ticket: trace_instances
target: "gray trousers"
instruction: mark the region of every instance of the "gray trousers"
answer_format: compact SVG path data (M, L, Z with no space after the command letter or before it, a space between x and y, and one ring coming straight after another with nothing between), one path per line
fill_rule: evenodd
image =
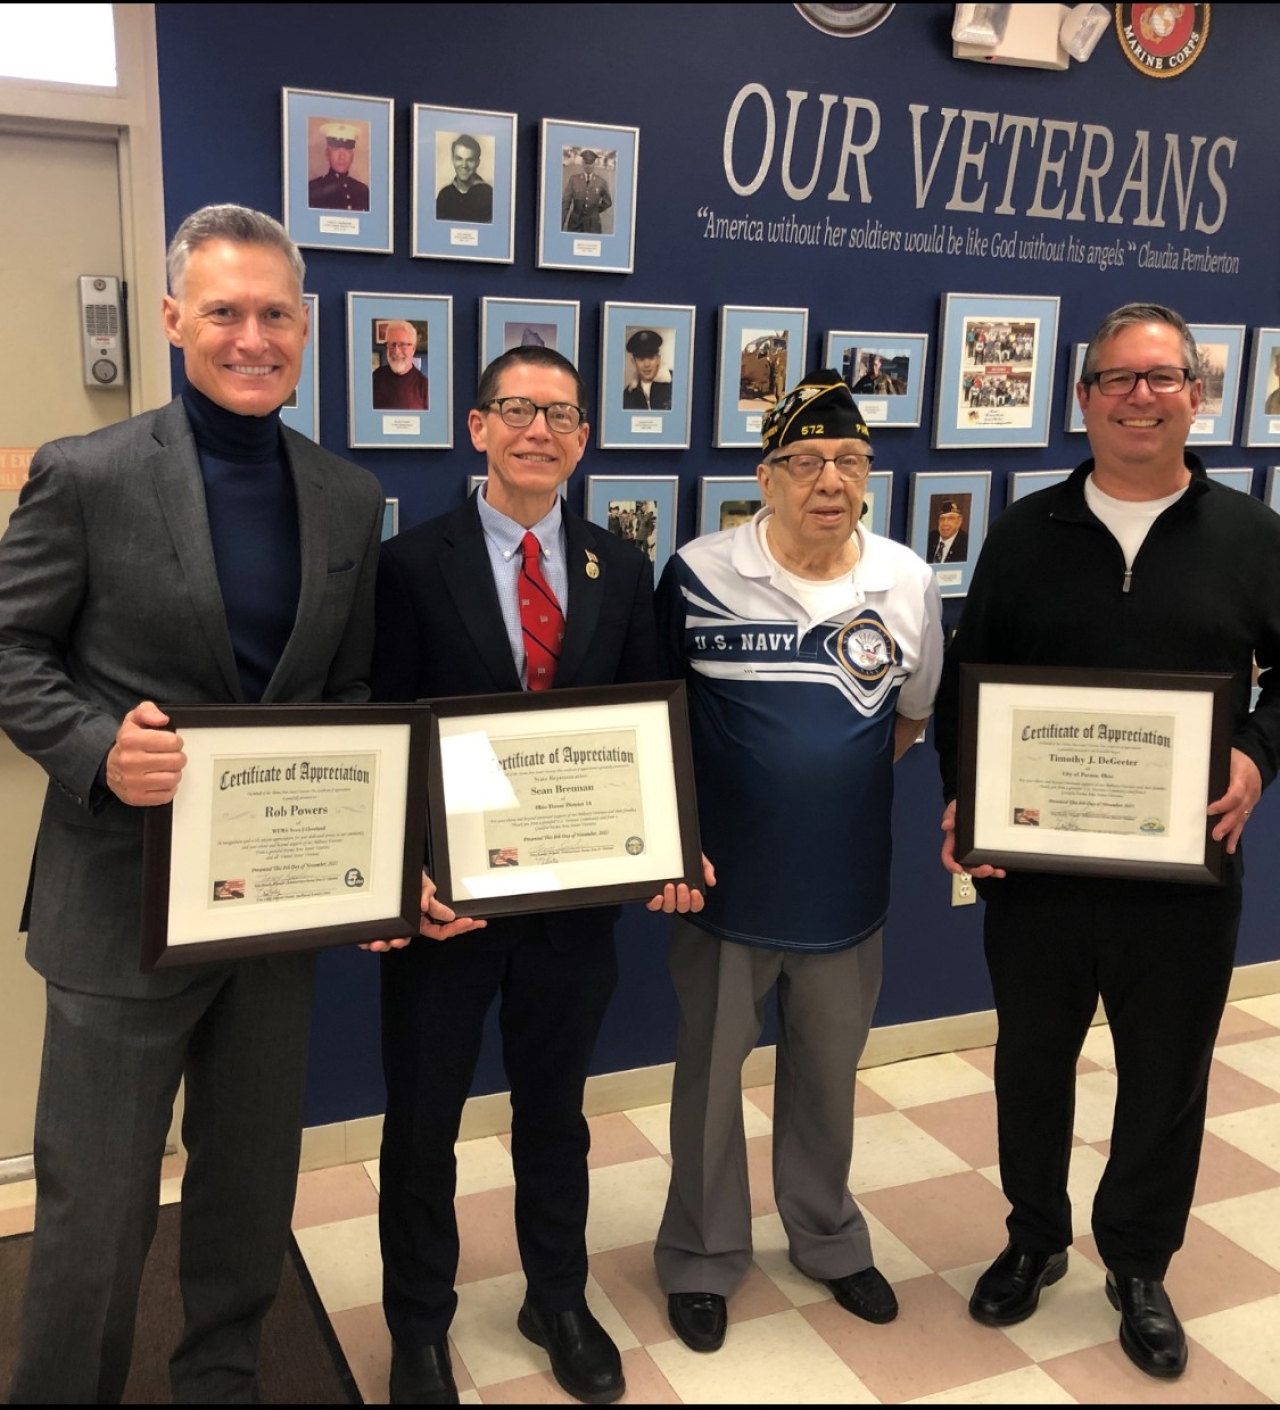
M13 1403L118 1403L129 1372L140 1278L156 1225L161 1162L179 1079L187 1077L183 1138L189 1154L183 1186L180 1275L185 1317L184 1335L170 1363L175 1402L251 1403L256 1397L255 1373L260 1326L276 1292L288 1236L297 1175L314 957L292 957L204 967L178 995L144 999L91 995L47 984L48 1011L36 1124L36 1219L20 1351L10 1393Z
M853 1141L853 1103L857 1065L866 1041L882 978L882 931L852 948L831 955L760 949L723 941L677 917L673 925L670 965L681 1013L671 1115L672 1180L654 1255L658 1278L665 1293L705 1291L728 1297L744 1278L752 1259L751 1211L741 1099L741 1067L761 1033L767 992L777 986L778 1031L772 1155L776 1204L788 1237L791 1261L805 1275L824 1281L865 1270L873 1261L866 1222L847 1188Z

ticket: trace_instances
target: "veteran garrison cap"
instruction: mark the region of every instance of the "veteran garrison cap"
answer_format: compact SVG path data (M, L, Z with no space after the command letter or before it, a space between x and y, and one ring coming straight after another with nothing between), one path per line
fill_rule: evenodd
M586 149L580 152L580 162L587 164L593 164L597 159L597 154L594 150Z
M857 438L870 442L870 433L848 386L836 370L827 369L808 374L800 383L782 397L765 419L762 429L762 444L765 452L771 452L793 441L816 438Z
M633 333L627 341L625 346L627 352L638 358L651 358L658 355L663 345L663 338L653 329L640 329Z
M937 507L937 514L961 514L962 511L958 502L954 500L943 500Z
M326 145L353 149L359 134L359 129L355 124L342 122L331 122L321 125L320 132L325 137Z

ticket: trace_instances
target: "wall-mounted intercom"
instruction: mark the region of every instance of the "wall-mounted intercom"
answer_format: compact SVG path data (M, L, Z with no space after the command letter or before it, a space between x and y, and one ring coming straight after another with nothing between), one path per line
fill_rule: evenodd
M101 389L121 388L127 385L127 366L125 356L125 314L120 280L116 277L83 275L79 279L79 286L84 382L87 387Z

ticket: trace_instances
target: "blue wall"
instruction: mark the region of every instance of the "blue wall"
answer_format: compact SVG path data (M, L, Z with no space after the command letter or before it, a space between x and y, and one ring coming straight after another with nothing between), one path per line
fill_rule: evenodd
M1009 471L1068 467L1087 454L1083 437L1065 435L1066 355L1114 305L1140 297L1176 305L1191 321L1280 326L1280 267L1275 241L1280 175L1275 159L1280 9L1217 3L1204 56L1177 78L1157 82L1134 71L1109 32L1089 62L1060 73L959 63L950 58L951 4L901 5L869 36L837 40L811 28L791 5L157 6L168 229L199 204L229 199L281 213L280 89L287 86L395 98L395 254L308 252L308 289L320 294L321 441L346 453L345 291L450 294L454 297L455 450L351 452L400 500L404 528L459 504L479 463L466 438L465 410L478 358L478 308L482 295L581 301L581 365L590 389L598 382L599 306L607 300L698 305L692 449L681 452L589 452L580 473L679 475L679 539L694 531L699 476L752 474L752 451L711 449L719 308L723 304L806 306L810 311L808 365L817 365L827 328L930 333L924 425L876 435L877 464L896 471L892 535L904 539L911 472L991 469L996 513ZM1050 445L1031 451L932 451L930 432L941 295L951 292L1061 295ZM980 948L980 907L951 911L948 880L936 862L939 795L932 751L915 748L899 767L893 897L881 1025L990 1007ZM511 267L409 258L410 114L413 102L518 112L516 258ZM538 124L543 117L640 127L636 273L626 276L535 269ZM345 951L323 956L307 1121L316 1124L381 1111L375 958ZM664 926L638 910L620 926L623 977L596 1058L597 1072L664 1062L672 1056L676 1014L665 972ZM911 233L1065 239L1116 252L1106 265L1033 254L914 253L708 238L709 214L774 222L785 219ZM775 154L759 189L745 197L734 192L725 170L726 119L745 84L762 84L777 115ZM812 195L793 200L780 175L791 90L810 95L798 108L792 176L805 186L818 148L820 93L856 100L855 144L880 127L861 182L850 162L845 203L833 200L847 105L835 101ZM1241 962L1280 957L1269 917L1280 908L1280 881L1262 864L1277 842L1273 803L1253 820ZM739 185L757 168L765 136L764 99L747 98L731 144ZM1091 184L1079 182L1086 123L1109 131L1114 163L1098 184L1103 220L1095 220ZM1141 267L1143 246L1234 256L1229 274ZM1172 176L1156 213L1172 133L1184 173L1201 149L1183 230ZM1203 453L1209 466L1254 465L1260 494L1268 453L1221 446ZM1053 138L1062 173L1041 165L1046 119L1081 126ZM507 1088L493 1042L488 1043L476 1091ZM960 171L966 112L995 116L969 118L971 162ZM1149 134L1148 190L1140 190L1142 133ZM1018 130L1025 140L1011 178L1010 152ZM960 110L939 147L946 107ZM938 150L937 166L923 201L917 196ZM917 159L911 105L921 108ZM1107 142L1094 134L1093 166Z

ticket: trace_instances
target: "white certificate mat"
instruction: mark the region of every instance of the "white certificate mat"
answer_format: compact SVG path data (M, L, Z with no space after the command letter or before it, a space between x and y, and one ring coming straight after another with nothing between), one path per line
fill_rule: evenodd
M484 711L481 700L432 702L440 714L433 746L430 867L442 899L455 910L468 915L509 913L649 898L670 880L701 884L683 685L675 682L487 697L500 708Z
M144 889L145 950L152 964L169 965L414 934L417 927L416 877L423 854L427 717L422 707L317 706L313 707L191 707L170 712L188 758L173 804L148 819Z
M957 858L965 865L993 864L1015 870L1066 871L1206 883L1220 879L1221 845L1211 841L1207 804L1226 790L1229 748L1229 676L1058 670L1005 669L1014 679L977 679L978 675L999 676L1001 668L966 666L962 667L961 780L957 822Z

